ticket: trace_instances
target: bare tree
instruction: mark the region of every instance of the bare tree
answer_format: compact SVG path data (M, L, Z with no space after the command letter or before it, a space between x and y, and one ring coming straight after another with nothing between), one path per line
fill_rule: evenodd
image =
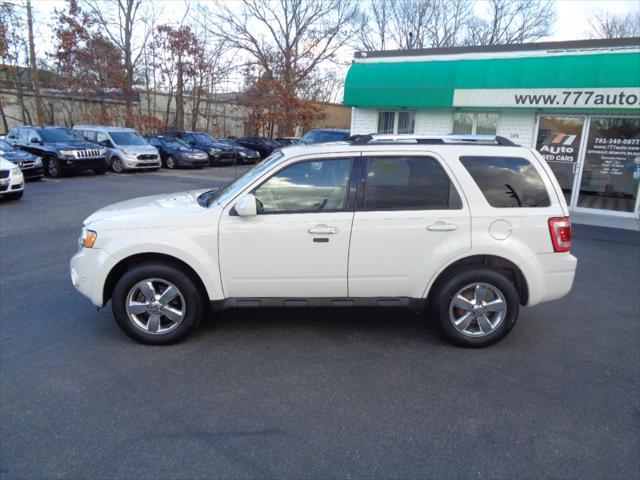
M42 105L42 101L40 93L40 81L36 59L35 46L33 30L33 18L31 0L27 0L26 4L27 14L28 35L29 53L31 81L34 89L36 108L36 113L37 123L41 125L44 123L44 115Z
M379 1L363 2L357 13L356 20L358 26L353 43L354 47L360 50L385 50L389 43L391 16L394 5L394 0L377 0Z
M592 16L589 21L591 29L588 33L590 38L617 38L640 37L640 13L638 12L620 15L616 15L606 11L598 11Z
M550 35L556 17L555 6L552 0L488 0L486 16L474 18L469 25L469 30L466 43L470 45L486 45L509 44L531 42Z
M248 63L258 68L259 72L253 77L273 88L272 104L282 113L283 125L281 134L291 134L299 111L306 116L308 110L300 104L300 96L313 72L325 62L334 59L337 51L346 44L353 32L356 16L356 3L352 0L244 0L239 8L222 2L216 21L211 27L216 35L226 40L230 46L244 53L248 58Z
M107 2L103 0L85 0L93 17L102 28L103 34L109 38L111 42L121 50L123 58L126 77L125 87L126 105L125 122L130 126L133 107L133 98L135 71L151 31L143 29L143 17L141 7L143 0L115 0ZM136 30L144 32L142 38L136 39L134 35Z

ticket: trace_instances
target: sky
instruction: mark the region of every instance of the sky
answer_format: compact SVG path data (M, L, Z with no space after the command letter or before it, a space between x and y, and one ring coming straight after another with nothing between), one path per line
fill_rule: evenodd
M543 40L552 41L560 41L587 38L587 34L590 29L589 19L595 12L607 11L613 14L623 14L633 12L640 12L640 0L556 0L557 19L553 35ZM54 8L64 9L65 0L32 0L36 21L37 53L41 58L53 48L51 24ZM162 12L159 23L169 23L173 21L179 21L184 15L186 4L185 0L152 0L160 7ZM348 49L341 54L341 60L345 65L349 63L354 53L353 49ZM475 9L479 12L485 8L482 4L484 0L479 0ZM236 83L241 76L231 83Z

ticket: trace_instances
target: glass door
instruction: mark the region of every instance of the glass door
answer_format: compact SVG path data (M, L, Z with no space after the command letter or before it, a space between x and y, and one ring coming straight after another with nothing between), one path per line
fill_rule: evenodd
M581 209L603 210L627 216L632 215L637 208L637 203L640 178L640 117L619 117L593 116L590 121L589 132L586 144L586 154L580 182L577 207Z
M580 153L585 123L585 116L572 116L547 115L539 117L538 122L536 149L548 163L555 175L563 191L567 204L571 205L576 175L579 171Z

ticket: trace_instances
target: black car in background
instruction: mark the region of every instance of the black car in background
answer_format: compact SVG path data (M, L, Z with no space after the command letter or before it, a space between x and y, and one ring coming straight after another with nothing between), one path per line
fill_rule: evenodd
M170 137L176 137L190 145L190 147L204 151L208 153L211 166L231 164L235 161L235 154L232 146L222 143L216 138L202 132L184 131L167 131L162 135Z
M283 146L274 141L265 137L251 136L247 136L236 140L236 144L249 149L257 151L260 155L261 158L265 158L270 155L273 151L278 149Z
M350 136L350 131L342 129L312 129L300 138L299 143L304 144L309 144L326 143L344 141Z
M229 145L233 147L236 159L238 163L249 164L257 163L261 159L260 154L256 151L242 146L236 143L236 141L231 139L219 139L220 142Z
M17 149L4 140L0 140L0 156L17 165L21 170L25 179L28 180L41 180L44 174L43 165L41 158L28 152Z
M91 170L96 174L104 174L107 168L106 157L106 148L87 141L68 128L52 126L45 127L29 126L12 127L5 140L15 147L41 157L45 168L45 173L53 177L60 177L73 172Z
M176 137L158 135L154 136L148 136L147 140L149 144L157 148L161 157L162 164L165 168L172 169L185 166L201 168L209 165L209 157L208 153L200 149L193 148L187 143Z

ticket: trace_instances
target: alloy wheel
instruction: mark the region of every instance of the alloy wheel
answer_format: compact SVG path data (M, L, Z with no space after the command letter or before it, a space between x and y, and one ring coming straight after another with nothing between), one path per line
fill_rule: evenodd
M176 161L174 157L172 156L168 156L166 160L166 165L168 169L174 169L176 166Z
M467 285L461 289L452 297L449 310L449 318L455 328L464 335L472 337L482 337L490 334L500 326L506 317L507 311L507 302L501 291L493 285L482 282L478 282Z
M118 158L117 157L112 160L111 166L112 170L116 173L122 173L123 170L122 161Z
M152 334L165 334L177 328L184 320L186 313L186 303L184 297L178 288L167 280L156 278L149 278L136 283L130 290L126 298L126 312L133 325L144 332Z

